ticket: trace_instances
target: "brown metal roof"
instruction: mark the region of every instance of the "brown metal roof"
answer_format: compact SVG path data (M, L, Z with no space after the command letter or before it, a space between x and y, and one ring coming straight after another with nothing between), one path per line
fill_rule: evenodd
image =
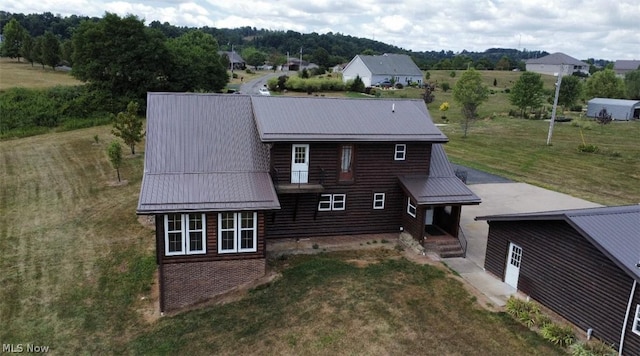
M253 118L250 97L241 95L194 94L174 93L149 93L147 101L147 131L144 174L137 213L155 213L172 211L197 210L201 211L257 209L279 209L279 202L269 174L269 150L259 139Z
M261 140L265 142L288 141L388 141L413 141L444 142L448 141L447 137L434 125L423 101L417 100L395 100L301 97L256 97L251 98Z
M456 204L468 205L477 204L481 202L480 198L471 191L455 174L448 160L445 152L441 144L433 144L432 149L429 175L407 175L398 177L403 188L414 198L418 205L433 205Z
M640 205L631 205L627 206L618 206L528 213L497 215L476 217L476 220L501 221L556 220L563 220L567 222L586 238L597 248L633 278L640 281L640 269L636 266L640 261Z
M169 211L217 211L273 209L275 192L269 173L264 172L230 172L226 173L158 174L145 174L144 186L141 192L138 211L146 213L159 213Z

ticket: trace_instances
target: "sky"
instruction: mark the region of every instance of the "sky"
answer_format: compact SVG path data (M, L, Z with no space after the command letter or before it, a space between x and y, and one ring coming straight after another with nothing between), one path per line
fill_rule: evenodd
M581 60L589 58L612 60L623 59L640 59L640 0L590 0L586 1L568 0L557 1L547 0L311 0L210 0L203 1L175 0L148 1L144 0L23 0L5 2L0 10L24 14L49 12L63 16L78 15L102 17L106 11L123 16L133 14L149 23L155 20L179 26L229 28L248 26L264 29L324 34L330 32L372 39L413 51L483 51L489 48L507 48L561 52Z

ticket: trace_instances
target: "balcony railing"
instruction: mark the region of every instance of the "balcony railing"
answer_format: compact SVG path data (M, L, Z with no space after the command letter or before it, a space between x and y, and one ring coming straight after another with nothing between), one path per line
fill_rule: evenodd
M281 193L295 193L316 192L320 192L324 190L323 185L325 181L326 171L320 167L318 174L312 174L308 171L293 171L287 176L281 175L280 171L274 167L271 170L271 174L273 182L277 190ZM317 183L309 181L312 176L315 177L319 177Z

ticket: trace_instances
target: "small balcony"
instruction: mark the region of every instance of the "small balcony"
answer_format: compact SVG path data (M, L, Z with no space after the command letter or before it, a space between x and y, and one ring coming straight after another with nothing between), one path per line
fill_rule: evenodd
M273 168L271 172L272 178L278 194L297 194L316 193L320 193L324 191L324 185L325 170L320 169L319 179L315 183L310 180L311 174L307 171L291 171L291 180L286 182L280 181L278 169Z

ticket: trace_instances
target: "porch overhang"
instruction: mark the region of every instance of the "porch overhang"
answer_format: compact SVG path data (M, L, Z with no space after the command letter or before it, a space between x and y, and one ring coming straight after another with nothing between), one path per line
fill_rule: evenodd
M431 177L427 175L406 175L398 177L402 188L418 205L477 205L481 203L481 199L474 193L457 177Z

